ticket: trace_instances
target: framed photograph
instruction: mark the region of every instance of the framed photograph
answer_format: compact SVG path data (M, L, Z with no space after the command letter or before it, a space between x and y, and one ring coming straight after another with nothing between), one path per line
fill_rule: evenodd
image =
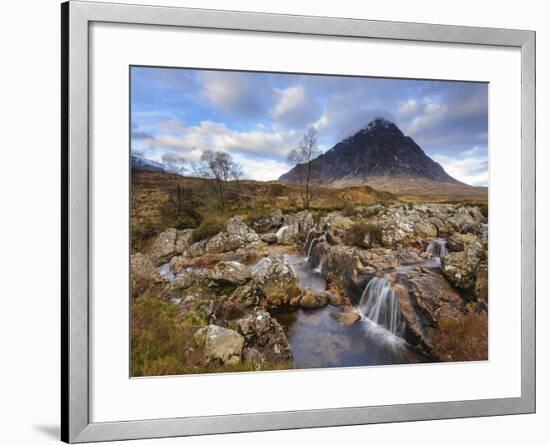
M62 4L62 204L62 439L69 443L527 413L535 412L535 33L530 31L98 3L72 1Z

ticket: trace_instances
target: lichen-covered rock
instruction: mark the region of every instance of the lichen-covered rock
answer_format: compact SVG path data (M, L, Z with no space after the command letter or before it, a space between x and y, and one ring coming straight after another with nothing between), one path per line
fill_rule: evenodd
M302 243L308 233L315 225L311 212L306 210L292 214L284 215L284 219L283 224L276 233L278 244L291 244L302 241Z
M465 250L465 247L472 243L476 240L476 236L470 233L466 234L455 232L446 240L446 247L448 251L453 252L460 252Z
M131 255L131 272L130 276L131 282L131 294L134 298L138 297L148 289L153 282L157 281L161 278L159 273L158 273L154 263L150 256L139 253Z
M344 325L348 326L353 324L361 319L361 317L357 311L347 309L349 310L335 311L331 313L331 317L337 320Z
M253 242L258 242L260 239L257 233L246 225L240 216L235 216L230 219L227 222L224 230L206 241L204 247L205 253L220 253L235 250Z
M275 232L268 232L270 233L265 233L261 235L260 236L261 241L262 241L268 244L276 244L277 242L277 236Z
M267 302L270 306L278 306L283 304L287 304L300 293L297 277L291 266L288 264L283 255L279 254L273 254L268 257L261 259L252 269L252 278L257 287L265 294Z
M413 228L415 235L424 238L436 237L438 233L437 227L429 222L418 222L414 224Z
M350 228L354 224L352 220L348 217L343 216L338 212L332 212L327 215L320 218L319 225L321 227L326 227L330 229L339 229L346 230Z
M208 360L218 360L225 364L234 365L241 362L241 355L244 344L244 338L237 332L233 330L224 328L214 325L209 325L206 333L205 346L205 358Z
M253 229L258 233L264 234L271 231L278 229L283 223L284 217L282 211L279 209L274 209L268 216L255 221L252 224Z
M464 233L474 233L478 232L480 227L480 223L473 218L468 208L460 208L455 214L447 219L447 221L453 228L456 231Z
M350 297L353 302L358 303L362 293L367 283L376 273L376 269L368 266L364 256L366 252L354 247L339 245L341 246L332 246L326 253L323 265L323 275L329 283L333 283L343 292Z
M202 268L190 268L192 267L179 271L175 276L171 283L171 288L175 290L183 290L195 285L206 286L209 282L209 270Z
M442 274L456 287L472 293L474 292L477 276L476 277L478 263L487 256L483 244L477 239L465 247L464 251L452 253L442 258L441 267Z
M395 283L392 288L398 300L401 316L405 323L404 338L411 344L417 346L427 354L442 359L438 351L434 349L434 336L439 327L439 321L444 320L459 320L466 312L466 306L464 301L461 297L440 274L422 269L408 272L394 274L390 279Z
M224 283L236 285L242 285L251 279L251 268L236 261L221 261L208 271L208 278L212 281L218 284L224 284Z
M157 266L169 262L173 256L183 253L182 252L190 245L193 229L177 230L173 228L169 228L157 236L152 243L149 250L149 254L153 261Z
M280 324L267 311L257 308L245 316L231 323L244 338L245 342L244 361L250 363L260 365L266 362L270 363L285 362L292 359L292 350L285 333Z
M151 257L148 255L140 253L136 253L131 256L131 276L133 280L137 280L145 278L151 278L157 273L155 265Z
M298 301L299 306L305 308L310 308L310 309L322 307L327 305L329 301L329 297L327 293L323 292L317 293L306 287L302 292L302 294Z

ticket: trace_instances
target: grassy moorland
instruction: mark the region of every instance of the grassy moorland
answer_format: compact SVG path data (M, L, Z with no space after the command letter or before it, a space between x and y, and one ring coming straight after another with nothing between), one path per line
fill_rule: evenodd
M274 209L281 209L284 213L295 212L302 209L300 187L275 181L265 182L245 180L229 183L227 189L227 204L221 210L217 198L216 185L212 179L187 177L166 173L133 170L132 176L131 226L133 251L141 251L145 243L155 235L170 227L181 229L203 226L210 227L212 231L234 215L240 215L247 221L258 219L268 214ZM337 189L313 186L310 210L317 217L334 210L343 210L347 207L362 206L378 203L388 203L396 200L396 196L390 193L377 191L370 186L350 187Z

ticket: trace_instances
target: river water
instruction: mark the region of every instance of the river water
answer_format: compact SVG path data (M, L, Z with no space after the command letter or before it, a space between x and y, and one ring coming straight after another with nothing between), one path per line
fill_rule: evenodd
M416 363L428 361L424 357L410 347L405 341L382 326L370 320L357 305L350 310L356 312L362 317L356 322L350 325L342 322L343 308L328 305L322 308L312 309L283 309L273 310L272 314L284 328L293 350L293 368L340 367ZM287 255L286 259L297 274L301 287L308 287L317 292L325 290L326 284L319 271L312 269L303 256Z

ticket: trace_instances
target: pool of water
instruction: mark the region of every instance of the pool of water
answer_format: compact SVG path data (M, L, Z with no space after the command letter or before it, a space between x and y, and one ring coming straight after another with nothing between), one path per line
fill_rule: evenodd
M293 351L293 368L315 368L398 364L427 362L425 358L414 350L402 339L364 317L349 326L340 321L341 308L327 306L319 309L294 309L273 311L272 315L278 320L285 330Z
M289 308L271 310L272 314L284 328L293 350L293 368L314 368L360 366L414 363L427 362L426 358L414 350L401 338L370 320L360 311L359 307L347 308L336 307L328 305L322 308L313 309ZM298 276L300 287L308 287L317 292L326 290L326 283L319 271L312 269L302 255L286 255L286 259ZM359 314L360 319L354 323L349 324L342 321L342 314L350 311Z

